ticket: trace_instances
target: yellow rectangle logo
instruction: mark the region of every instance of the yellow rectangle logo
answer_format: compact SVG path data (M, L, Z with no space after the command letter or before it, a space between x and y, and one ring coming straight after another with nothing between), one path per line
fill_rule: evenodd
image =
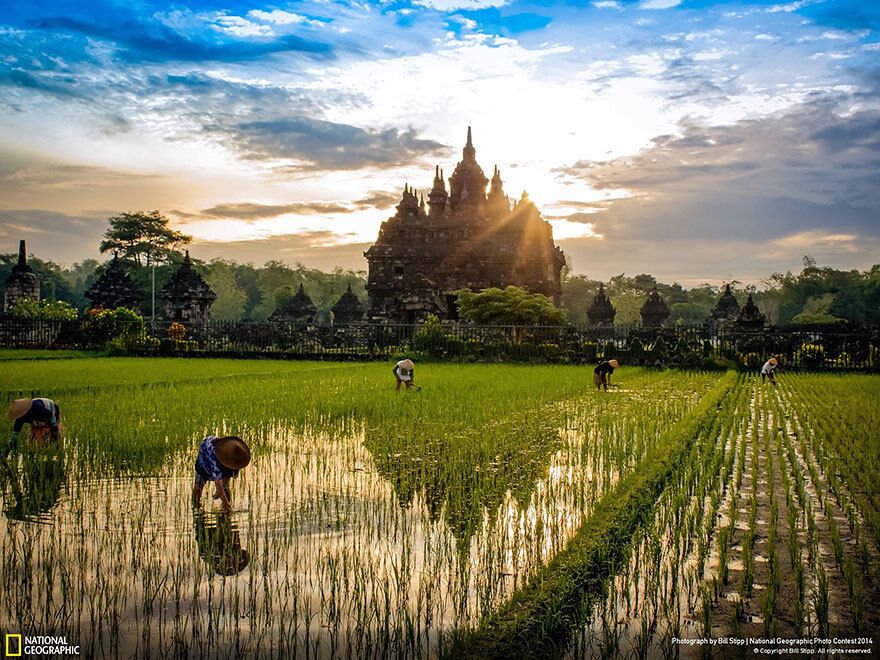
M22 655L22 634L5 634L5 653L6 657L18 657ZM10 647L12 646L11 641L17 642L14 645L16 649L14 653Z

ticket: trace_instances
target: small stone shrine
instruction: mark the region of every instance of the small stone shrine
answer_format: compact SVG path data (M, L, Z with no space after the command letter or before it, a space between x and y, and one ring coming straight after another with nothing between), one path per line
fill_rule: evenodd
M26 240L21 240L19 244L18 262L12 269L11 275L5 280L3 306L3 314L9 314L16 303L21 300L40 300L40 280L27 263L26 248Z
M192 324L202 324L209 320L210 314L210 308L217 296L193 267L187 250L182 264L161 290L160 296L164 304L164 315L166 320L179 322L185 325Z
M314 323L317 309L308 295L306 294L302 283L300 283L297 293L273 312L270 317L270 321L282 321L296 323Z
M612 326L614 321L616 311L611 302L604 289L604 285L600 283L599 291L592 301L587 310L587 317L591 326Z
M114 257L107 265L99 278L84 295L90 301L93 308L116 309L122 307L137 310L141 297L130 277L125 271L119 258L118 253L114 253Z
M741 309L737 317L736 322L738 326L758 329L763 328L766 322L766 317L754 303L752 295L750 294L745 305Z
M364 314L364 310L356 295L352 291L351 285L349 282L347 289L332 308L334 323L339 324L347 324L360 322L363 318Z
M718 324L736 320L740 311L740 306L732 292L729 284L726 284L724 290L715 307L711 312L707 322Z
M662 326L670 314L669 309L656 287L655 287L647 294L647 298L640 311L643 327L658 327Z

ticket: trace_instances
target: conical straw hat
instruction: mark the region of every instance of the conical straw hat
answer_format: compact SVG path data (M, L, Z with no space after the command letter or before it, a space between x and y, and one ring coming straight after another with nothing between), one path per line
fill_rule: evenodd
M250 451L248 447L240 438L232 436L219 438L215 444L215 449L217 457L220 463L228 468L237 470L242 469L248 465L250 461Z
M778 362L776 358L774 357L772 357L769 359L769 363L774 366L778 364Z
M17 420L28 412L32 405L33 399L29 398L17 399L11 402L7 412L7 418L11 420Z
M613 359L609 361L609 363L612 367L617 368L619 367L619 364L617 360L615 359Z
M414 367L414 363L409 359L403 359L399 364L399 366L405 369L413 369Z

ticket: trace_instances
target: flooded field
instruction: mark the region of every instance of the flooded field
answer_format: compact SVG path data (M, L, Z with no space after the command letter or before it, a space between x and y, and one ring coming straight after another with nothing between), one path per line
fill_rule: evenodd
M7 399L35 394L55 398L61 407L66 436L65 450L54 455L24 451L11 455L3 472L2 525L0 529L0 615L6 628L41 635L64 635L90 656L159 657L237 657L254 653L267 657L429 657L441 655L463 632L475 628L567 545L599 501L640 464L660 437L720 379L716 374L621 370L621 388L606 395L592 389L591 370L580 367L424 366L418 370L423 391L397 394L387 366L264 362L76 359L17 363L0 380ZM196 447L207 433L238 434L252 447L253 461L232 484L233 512L226 514L206 494L202 511L192 509L190 498Z
M551 366L422 365L419 391L396 393L387 365L193 360L87 359L7 361L0 382L6 399L37 395L53 397L61 406L66 442L60 451L17 450L3 463L0 538L0 613L6 630L65 637L88 657L427 657L467 655L467 639L544 578L550 564L575 565L568 543L592 529L593 511L612 506L624 484L652 467L662 449L680 452L658 494L645 500L646 522L610 541L623 546L622 562L609 545L596 585L585 588L579 614L552 630L554 653L572 657L669 657L707 655L704 648L673 643L674 638L865 636L880 625L878 492L877 399L880 379L868 376L785 375L777 388L748 376L623 369L609 394L594 391L589 368ZM199 442L210 433L240 435L252 447L253 461L232 483L233 510L226 514L208 492L197 510L191 504L194 459ZM693 436L680 425L700 409Z

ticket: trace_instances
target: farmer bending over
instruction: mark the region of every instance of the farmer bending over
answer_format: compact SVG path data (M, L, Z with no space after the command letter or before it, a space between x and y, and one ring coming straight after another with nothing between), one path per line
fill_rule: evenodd
M597 365L594 370L594 383L598 390L604 388L606 392L611 382L611 376L619 364L616 358L608 361L604 361Z
M220 499L225 510L231 511L231 495L229 487L230 479L236 477L239 471L247 466L250 461L250 451L247 445L238 437L219 437L211 435L205 438L200 445L195 465L195 478L192 495L193 505L199 508L203 488L208 481L213 481L215 486L214 499Z
M19 435L25 423L30 425L30 440L32 448L46 448L50 439L61 447L62 435L60 408L53 400L46 398L24 399L16 399L11 403L7 412L7 418L14 421L13 433L4 454L17 448Z
M396 378L396 390L400 391L401 383L405 383L408 390L414 386L414 363L409 359L404 359L398 362L397 362L393 369L393 372Z
M761 370L762 382L763 384L768 377L772 385L776 385L774 373L778 365L778 361L775 357L771 357L763 366Z

